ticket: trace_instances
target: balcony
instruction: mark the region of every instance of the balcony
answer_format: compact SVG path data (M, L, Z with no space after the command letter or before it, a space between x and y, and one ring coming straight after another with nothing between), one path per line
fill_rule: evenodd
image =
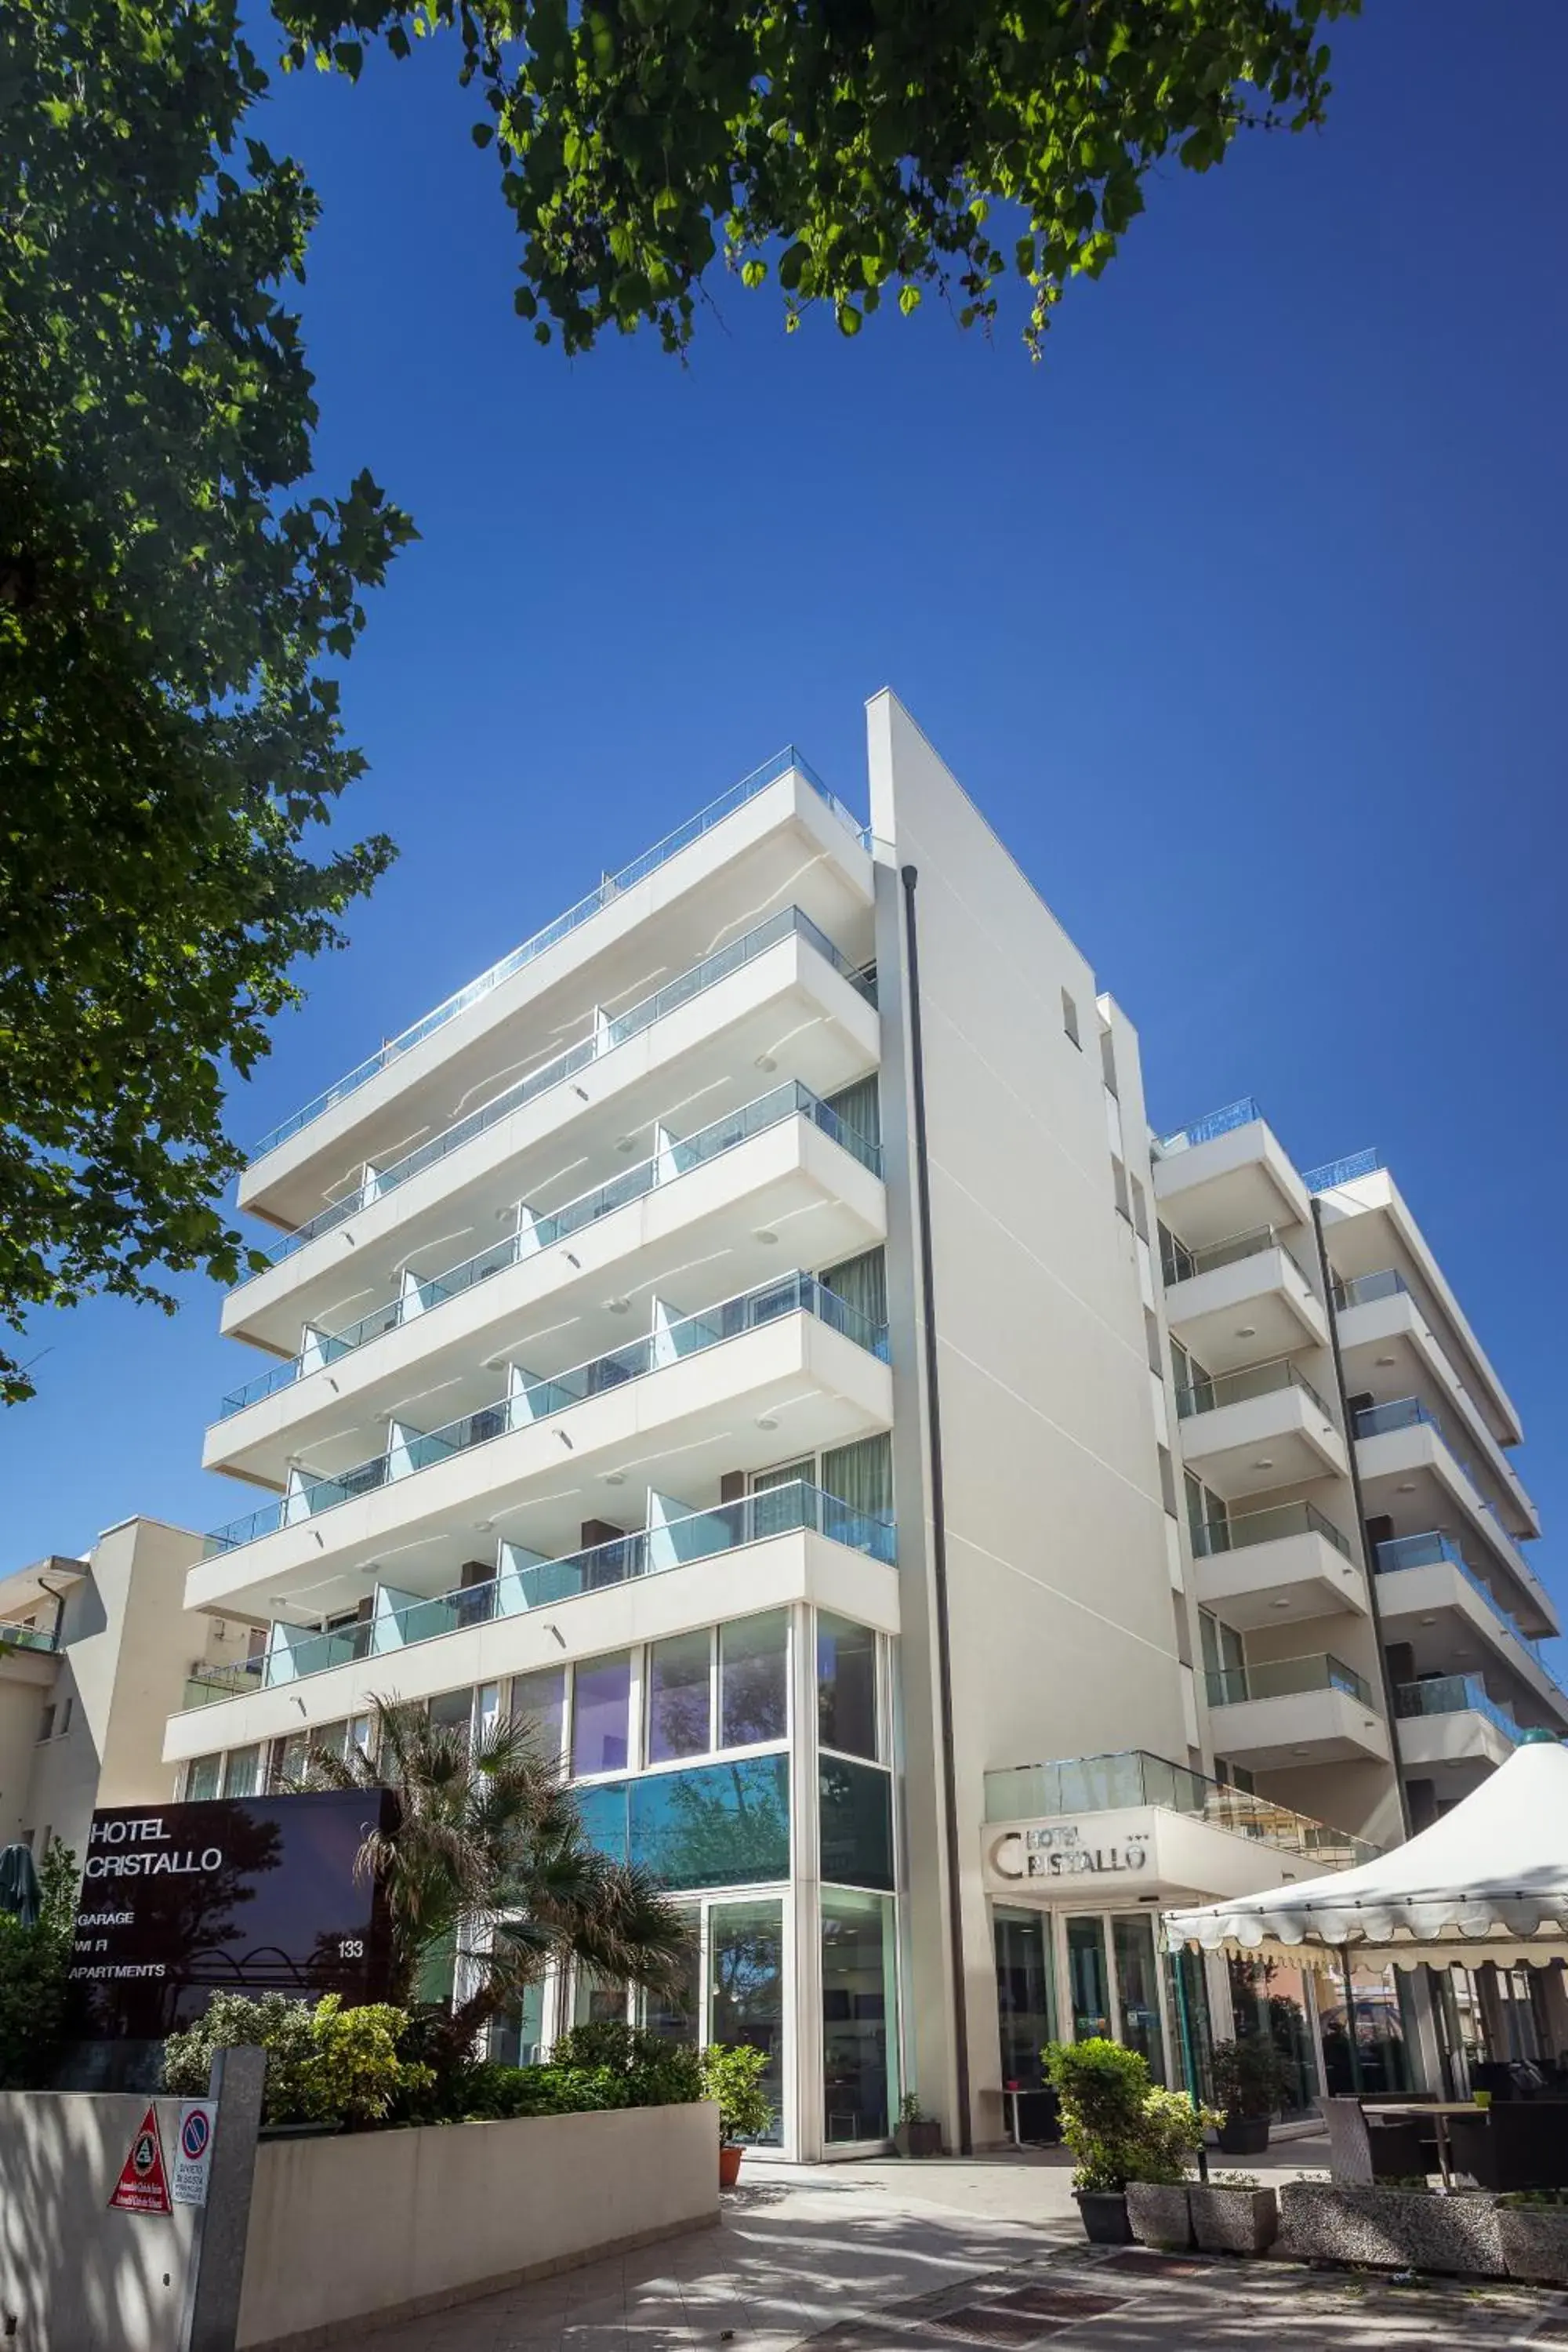
M1192 1535L1197 1599L1242 1633L1277 1622L1286 1613L1302 1620L1346 1610L1367 1613L1364 1582L1346 1536L1310 1502L1299 1501L1244 1513L1200 1528Z
M473 1536L503 1525L509 1539L546 1556L579 1541L581 1525L616 1508L615 1490L669 1467L696 1499L747 1464L792 1459L845 1444L891 1423L892 1391L882 1334L809 1276L793 1276L662 1327L627 1347L542 1380L513 1368L509 1393L489 1396L436 1429L420 1430L401 1415L374 1455L296 1473L293 1490L214 1533L187 1581L186 1605L276 1616L275 1600L323 1615L354 1605L383 1557L396 1552L400 1580L415 1592L435 1593L458 1581L475 1553Z
M1265 1225L1193 1250L1163 1230L1162 1262L1168 1323L1180 1340L1215 1373L1224 1372L1264 1355L1282 1356L1305 1346L1327 1347L1330 1336L1326 1313L1303 1266L1274 1226Z
M1289 1360L1279 1360L1179 1387L1176 1393L1184 1460L1226 1500L1330 1475L1345 1475L1348 1469L1347 1452L1332 1414L1321 1395Z
M1253 1663L1240 1668L1210 1670L1205 1676L1215 1744L1226 1756L1253 1769L1287 1769L1334 1761L1390 1759L1388 1734L1365 1678L1330 1653L1315 1654Z
M1379 1543L1374 1553L1381 1621L1388 1636L1410 1641L1420 1674L1447 1666L1479 1638L1500 1664L1525 1685L1562 1727L1568 1727L1568 1698L1549 1668L1539 1643L1527 1634L1484 1580L1470 1567L1455 1541L1444 1532L1434 1530Z
M609 1346L632 1282L642 1297L678 1285L698 1251L741 1290L761 1285L784 1231L814 1265L833 1265L875 1246L887 1234L879 1150L805 1088L791 1082L544 1214L521 1217L518 1230L440 1273L423 1277L405 1267L394 1297L340 1329L317 1331L309 1347L228 1394L206 1437L204 1463L280 1484L283 1454L308 1446L313 1431L352 1406L369 1413L391 1407L413 1376L432 1386L486 1359L548 1302L557 1345Z
M290 1227L320 1202L334 1167L392 1158L400 1141L444 1123L452 1105L473 1099L502 1072L521 1066L536 1039L566 1035L584 1003L616 1009L658 973L677 974L728 938L792 901L860 961L872 954L873 869L864 832L794 754L785 752L593 892L272 1129L240 1181L240 1205Z
M1537 1575L1486 1497L1437 1415L1417 1397L1408 1396L1361 1410L1354 1418L1357 1460L1367 1511L1394 1518L1395 1535L1416 1533L1458 1519L1468 1539L1473 1535L1489 1566L1505 1577L1521 1626L1535 1637L1558 1632L1557 1614Z
M984 1816L987 1822L1009 1822L1149 1806L1184 1813L1234 1836L1243 1837L1309 1862L1322 1872L1358 1865L1375 1857L1376 1846L1275 1802L1145 1751L1126 1752L987 1771L984 1775Z
M1510 1709L1492 1698L1479 1675L1434 1677L1397 1685L1394 1691L1400 1757L1405 1769L1421 1769L1436 1765L1468 1766L1468 1782L1506 1760L1520 1739L1521 1727ZM1454 1786L1445 1780L1447 1793Z
M43 1653L53 1655L58 1648L56 1630L52 1627L44 1628L19 1622L15 1623L0 1621L0 1654L10 1652Z
M1250 1097L1156 1142L1152 1170L1155 1195L1163 1218L1194 1251L1258 1228L1310 1225L1310 1205L1292 1166Z
M798 1480L703 1511L654 1515L652 1525L547 1562L504 1545L498 1571L488 1580L423 1598L378 1584L362 1622L319 1633L275 1622L268 1654L240 1668L197 1668L185 1684L183 1711L170 1720L166 1760L300 1729L302 1709L310 1724L360 1714L375 1693L411 1699L710 1624L716 1618L809 1600L893 1633L899 1626L894 1522L859 1511L807 1482Z

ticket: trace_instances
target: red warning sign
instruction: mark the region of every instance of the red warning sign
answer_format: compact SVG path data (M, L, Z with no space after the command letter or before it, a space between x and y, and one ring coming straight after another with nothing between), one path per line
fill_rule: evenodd
M134 2137L110 2202L110 2208L146 2214L169 2214L172 2209L163 2149L155 2109L151 2104Z

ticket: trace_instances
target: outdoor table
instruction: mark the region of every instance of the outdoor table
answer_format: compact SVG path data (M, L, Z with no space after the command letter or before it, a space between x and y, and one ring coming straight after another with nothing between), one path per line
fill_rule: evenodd
M1407 2119L1422 2120L1429 2117L1436 2118L1436 2133L1440 2173L1445 2189L1452 2186L1452 2168L1447 2118L1455 2115L1471 2115L1487 2113L1474 2100L1438 2102L1406 2102L1379 2099L1363 2101L1363 2114L1384 2115Z

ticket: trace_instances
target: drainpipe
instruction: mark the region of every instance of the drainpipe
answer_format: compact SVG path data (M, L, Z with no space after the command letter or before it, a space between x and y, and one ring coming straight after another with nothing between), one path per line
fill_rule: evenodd
M900 871L904 898L916 1176L923 1308L927 1406L928 1471L932 1517L932 1576L935 1601L944 1838L948 1886L948 1923L953 1999L952 2027L960 2154L972 2153L971 2090L960 1880L960 1838L957 1807L944 1493L922 1038L915 894L919 872L912 865Z
M1383 1686L1403 1832L1405 1841L1413 1835L1412 1818L1400 1759L1393 1682L1384 1639L1375 1568L1371 1557L1358 1462L1356 1439L1349 1406L1333 1294L1333 1281L1326 1247L1321 1201L1313 1194L1311 1209L1338 1394L1346 1439L1354 1508Z

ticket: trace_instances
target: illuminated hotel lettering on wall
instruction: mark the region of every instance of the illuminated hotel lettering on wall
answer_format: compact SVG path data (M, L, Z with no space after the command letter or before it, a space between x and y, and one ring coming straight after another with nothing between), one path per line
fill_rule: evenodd
M1152 1832L1136 1827L1106 1843L1090 1842L1077 1822L1065 1822L1005 1832L993 1843L989 1859L994 1871L1002 1879L1061 1881L1093 1876L1138 1875L1149 1870L1152 1852Z

